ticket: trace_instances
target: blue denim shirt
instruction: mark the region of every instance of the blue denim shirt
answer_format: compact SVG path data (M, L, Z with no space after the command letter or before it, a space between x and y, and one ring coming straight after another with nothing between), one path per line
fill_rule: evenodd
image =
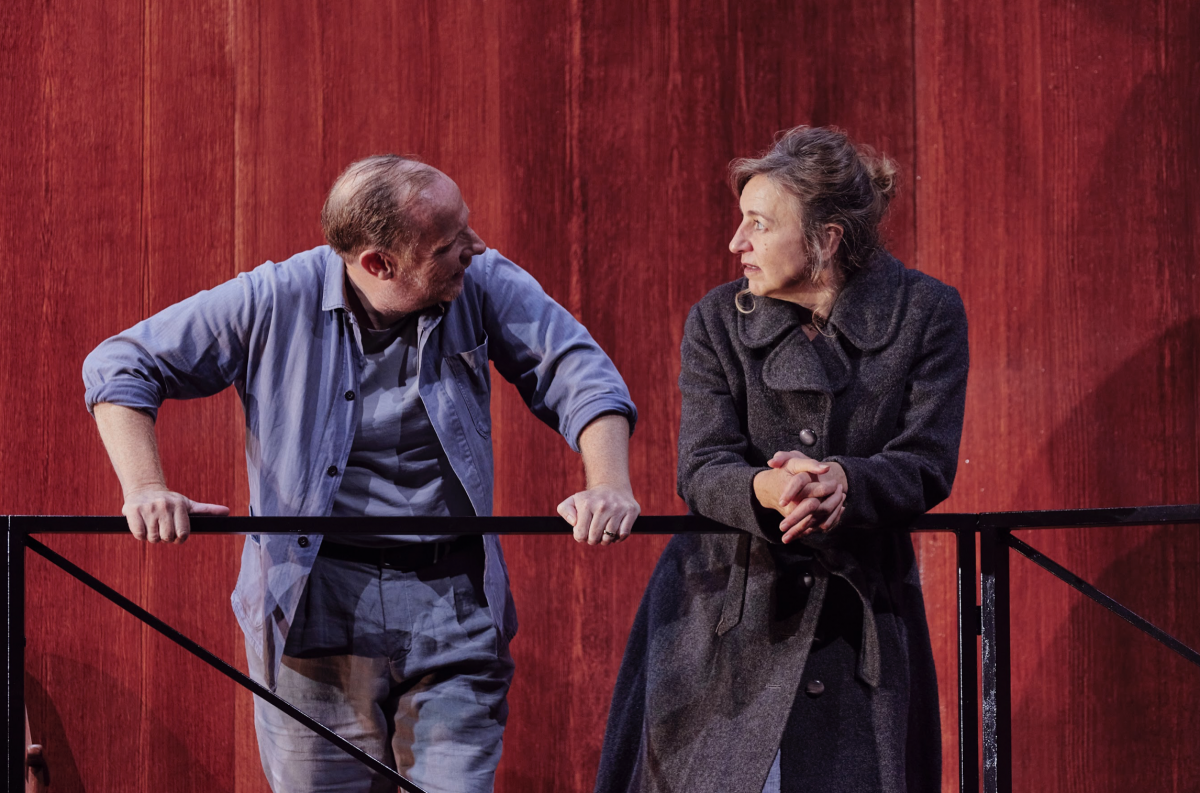
M324 245L280 263L271 262L174 305L99 345L83 362L87 409L102 401L155 413L164 400L206 397L234 384L243 402L246 424L246 450L252 514L266 516L327 516L331 511L359 419L362 401L345 396L357 390L364 361L351 327L352 315L344 294L344 263ZM582 429L599 414L617 412L634 422L637 413L618 371L581 324L542 290L530 275L492 249L472 259L461 295L427 318L433 325L420 344L419 392L437 435L478 516L491 515L493 499L489 358L501 375L514 384L534 414L559 432L576 452ZM249 641L261 657L272 689L288 630L322 539L280 535L251 535L246 538L238 584L232 596L233 610ZM518 626L498 536L487 535L484 585L495 623L508 640Z

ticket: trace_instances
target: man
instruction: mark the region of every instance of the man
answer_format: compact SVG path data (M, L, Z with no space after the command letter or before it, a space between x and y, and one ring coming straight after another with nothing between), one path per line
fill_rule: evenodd
M582 452L589 487L559 504L578 541L606 545L626 537L639 510L628 481L628 438L637 414L618 372L582 326L543 292L531 276L485 245L469 224L469 212L454 182L436 169L410 159L384 155L355 162L334 183L321 214L328 245L265 265L165 310L100 345L84 363L85 396L123 487L124 513L135 536L150 542L186 539L189 514L228 514L223 506L199 503L168 489L158 458L153 421L163 399L207 396L234 384L244 404L252 515L491 515L492 505L489 358L535 412ZM500 752L512 666L507 647L517 625L498 538L311 536L248 536L232 606L244 631L251 673L264 684L430 791L490 791ZM255 700L255 721L264 769L275 792L395 790L392 785L272 707Z

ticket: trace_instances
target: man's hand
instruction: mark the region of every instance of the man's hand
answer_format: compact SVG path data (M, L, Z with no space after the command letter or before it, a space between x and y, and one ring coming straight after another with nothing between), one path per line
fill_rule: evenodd
M189 513L224 516L229 514L228 507L193 501L167 487L159 458L153 420L147 413L108 403L94 405L94 414L101 436L122 486L124 497L123 513L135 538L152 542L183 542L190 531Z
M189 514L224 516L229 515L229 509L224 506L193 501L178 493L165 489L149 489L126 494L122 513L127 519L131 532L135 538L153 543L160 542L184 542L190 532Z
M622 540L630 534L633 524L640 512L640 507L633 495L628 472L628 447L630 426L625 416L605 414L591 421L580 435L579 442L588 482L588 488L571 496L558 505L557 511L574 529L574 537L577 542L593 545L608 545Z
M640 507L634 497L630 487L599 485L572 495L558 505L557 511L574 529L573 536L577 542L593 545L606 545L622 540L630 534L634 522L640 513Z

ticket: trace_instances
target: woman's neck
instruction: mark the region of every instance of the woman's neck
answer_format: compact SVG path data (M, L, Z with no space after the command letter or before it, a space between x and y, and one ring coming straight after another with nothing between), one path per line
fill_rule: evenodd
M832 268L825 272L820 282L804 288L799 289L784 298L790 302L798 304L811 311L820 320L828 320L842 286L842 280Z
M812 312L815 318L822 320L827 320L831 314L838 292L835 288L828 287L804 295L797 302Z

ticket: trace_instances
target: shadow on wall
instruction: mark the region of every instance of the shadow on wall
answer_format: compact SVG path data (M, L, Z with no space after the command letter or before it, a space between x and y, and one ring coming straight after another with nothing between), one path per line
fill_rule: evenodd
M1146 4L1115 0L1081 3L1054 0L1043 23L1070 31L1078 46L1071 52L1068 41L1057 42L1064 55L1080 59L1073 68L1117 78L1097 92L1082 75L1074 77L1082 94L1055 94L1104 115L1089 122L1093 131L1056 139L1052 153L1057 161L1070 164L1084 150L1081 171L1055 170L1062 189L1060 240L1052 242L1046 264L1055 277L1071 279L1069 284L1058 283L1060 304L1076 315L1055 320L1058 378L1069 378L1081 352L1123 362L1058 425L1042 450L1054 495L1046 507L1097 507L1198 502L1196 417L1200 382L1200 289L1196 282L1198 172L1200 151L1193 141L1200 105L1184 99L1187 86L1195 86L1200 4L1184 3L1159 10L1170 18L1145 13ZM1158 338L1133 351L1129 342L1159 328ZM1047 482L1029 481L1027 492L1046 495ZM1101 147L1094 149L1092 134L1105 129ZM1070 338L1080 339L1080 350L1067 347Z
M70 681L70 689L58 688L60 700L68 690L79 690L90 701L95 701L96 692L105 692L103 718L99 721L105 728L101 734L81 736L77 725L65 725L57 703L51 700L40 682L27 673L25 677L25 694L33 743L43 744L52 793L76 793L144 789L145 763L159 763L187 771L187 780L181 789L215 791L226 789L229 780L216 778L192 757L188 746L175 732L187 724L186 714L180 714L180 723L168 723L156 717L156 712L144 707L137 693L123 688L118 680L89 665L59 655L46 655L41 659L57 678ZM70 742L84 740L101 744L99 754L110 758L106 768L80 770L76 763ZM162 775L150 773L151 779Z
M43 758L52 791L80 791L84 789L78 770L68 744L65 730L61 718L40 682L27 672L24 677L24 689L26 708L28 716L31 743L43 745Z
M1045 463L1035 476L1050 476L1049 482L1028 478L1021 484L1021 492L1046 495L1048 488L1054 493L1045 506L1049 508L1090 508L1195 502L1200 496L1200 475L1197 471L1197 408L1200 397L1200 319L1195 317L1167 329L1151 342L1142 346L1090 392L1055 428L1041 449Z
M1058 209L1062 225L1047 262L1057 277L1077 279L1059 286L1076 315L1054 320L1055 333L1075 331L1094 360L1120 360L1116 369L1082 397L1040 448L1042 462L1020 479L1020 493L1033 495L1032 509L1200 502L1197 419L1200 408L1200 325L1195 278L1197 174L1200 152L1193 141L1199 110L1186 96L1194 93L1199 4L1183 3L1159 6L1115 0L1081 3L1053 0L1041 6L1041 23L1056 34L1043 56L1055 68L1072 61L1076 75L1049 72L1048 95L1057 101L1046 112L1068 125L1082 107L1082 127L1052 143L1052 162L1071 163L1079 152L1092 152L1086 172L1056 171L1065 193ZM1013 553L1014 790L1200 790L1200 669ZM1200 527L1173 527L1022 532L1023 538L1191 647L1200 645ZM1069 378L1081 350L1062 349L1056 378ZM1128 341L1161 327L1152 340L1131 351ZM1091 137L1102 129L1105 137L1098 152Z
M1131 790L1200 790L1200 743L1193 738L1200 732L1200 669L1169 649L1014 553L1014 586L1023 579L1043 595L1039 615L1014 615L1013 667L1035 652L1039 660L1019 675L1028 682L1013 694L1013 790L1080 790L1120 793ZM1193 527L1119 530L1132 547L1091 583L1193 648L1200 648L1200 634L1194 615L1200 600L1200 535ZM1035 647L1014 628L1035 621L1058 624L1047 641ZM1145 579L1162 576L1140 588L1130 572L1140 570ZM1056 769L1059 785L1040 777L1047 769ZM1068 599L1072 603L1065 617L1056 608ZM1030 532L1035 547L1044 547L1036 532Z
M1200 321L1194 257L1197 252L1196 201L1200 194L1194 176L1200 168L1200 151L1193 142L1197 104L1183 99L1197 60L1194 47L1177 47L1186 36L1195 46L1200 5L1184 3L1168 10L1172 18L1156 20L1144 13L1144 4L1104 0L1092 4L1061 3L1057 13L1079 20L1095 41L1116 44L1117 52L1094 53L1106 74L1115 68L1102 62L1120 58L1127 47L1133 68L1142 72L1129 86L1122 99L1112 102L1102 146L1078 185L1081 194L1069 206L1080 282L1077 286L1081 317L1110 327L1098 327L1091 343L1103 345L1099 352L1125 358L1122 340L1162 326L1161 335L1136 350L1056 428L1045 449L1053 472L1061 472L1055 487L1071 494L1063 503L1088 507L1200 502L1196 447L1200 380Z
M1200 669L1013 552L1013 707L1014 789L1086 789L1090 791L1200 790L1200 743L1191 738L1200 732ZM1197 390L1200 385L1200 319L1193 318L1172 327L1141 348L1081 401L1054 431L1042 449L1059 506L1109 506L1200 501L1197 468ZM1200 625L1194 617L1200 602L1200 527L1187 526L1089 529L1022 532L1021 537L1119 601L1193 648L1200 648ZM1028 476L1021 486L1045 492L1045 484ZM1025 771L1039 776L1052 769L1058 780L1024 778Z

